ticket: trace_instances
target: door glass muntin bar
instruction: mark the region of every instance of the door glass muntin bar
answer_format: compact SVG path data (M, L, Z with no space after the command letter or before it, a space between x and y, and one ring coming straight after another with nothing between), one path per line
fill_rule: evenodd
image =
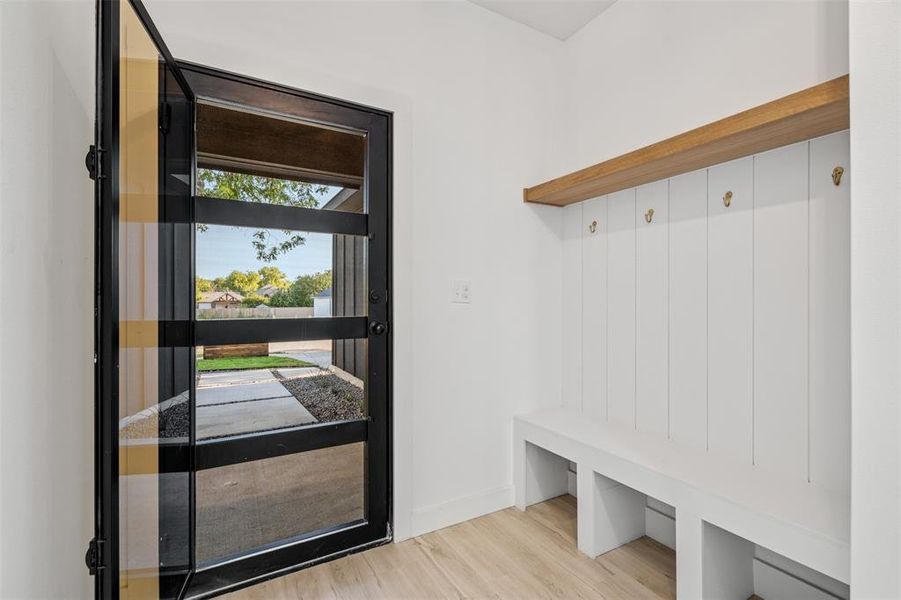
M270 458L355 442L368 441L369 429L369 418L339 422L323 423L294 428L198 441L196 445L195 460L195 469L199 471L238 463Z
M231 319L194 321L194 346L262 343L263 342L288 342L298 340L339 339L356 339L368 337L368 322L366 317L327 317L303 319Z
M332 211L303 207L292 207L268 204L249 204L234 200L200 196L196 196L194 200L195 210L195 217L198 223L297 231L365 236L369 233L368 214L339 211Z

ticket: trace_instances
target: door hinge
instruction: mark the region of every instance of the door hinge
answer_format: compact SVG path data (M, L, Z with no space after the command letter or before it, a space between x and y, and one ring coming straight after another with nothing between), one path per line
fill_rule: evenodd
M104 551L105 541L94 538L89 542L85 557L85 562L90 575L96 575L99 570L105 567L105 560Z
M100 176L100 152L93 143L89 148L85 157L85 166L91 179L96 181Z

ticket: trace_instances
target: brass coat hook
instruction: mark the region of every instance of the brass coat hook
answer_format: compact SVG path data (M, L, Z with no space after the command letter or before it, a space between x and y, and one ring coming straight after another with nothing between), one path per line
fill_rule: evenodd
M650 224L652 222L654 213L654 210L655 209L651 208L645 213L644 217L646 222Z
M725 207L730 208L733 195L733 191L727 191L723 197L723 203Z
M596 232L597 228L597 221L593 220L589 226L589 229L590 233L594 234Z
M843 176L844 170L842 166L836 166L832 172L832 179L835 186L839 186L841 182L842 174Z

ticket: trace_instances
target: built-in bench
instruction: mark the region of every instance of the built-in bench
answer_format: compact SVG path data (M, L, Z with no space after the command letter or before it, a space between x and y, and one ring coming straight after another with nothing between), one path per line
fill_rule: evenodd
M677 594L680 599L748 597L748 578L752 576L753 547L757 544L838 581L848 584L850 577L849 541L850 514L848 497L807 484L789 481L751 466L717 458L703 451L683 448L655 436L618 428L565 408L541 410L514 418L514 481L516 506L520 509L567 492L569 461L576 463L578 508L577 540L579 549L591 558L644 535L647 495L676 508Z

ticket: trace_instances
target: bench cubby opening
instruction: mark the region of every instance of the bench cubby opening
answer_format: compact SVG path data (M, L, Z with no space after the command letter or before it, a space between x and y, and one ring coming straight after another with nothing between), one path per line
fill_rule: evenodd
M751 597L769 600L846 600L851 596L848 585L735 534L707 522L702 522L702 597L720 600L744 600Z
M675 551L675 508L655 498L587 468L577 468L577 538L580 551L593 558L644 536L649 537Z

